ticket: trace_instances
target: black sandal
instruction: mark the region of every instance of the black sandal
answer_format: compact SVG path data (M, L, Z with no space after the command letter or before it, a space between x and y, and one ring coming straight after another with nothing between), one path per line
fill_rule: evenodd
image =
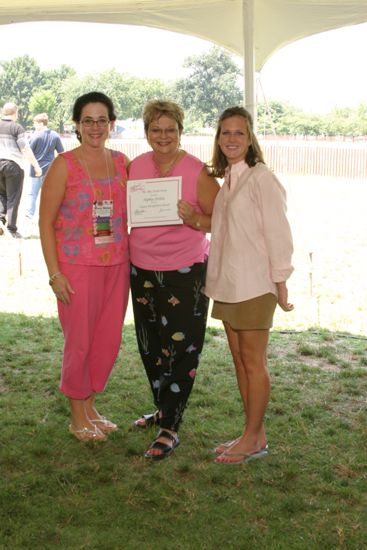
M165 430L161 430L157 436L151 444L148 449L144 454L145 458L158 461L168 457L171 455L175 448L177 448L180 443L180 439L176 433L176 436ZM162 437L172 440L172 445L170 445L157 440ZM162 451L160 454L152 454L148 453L149 449L154 449Z
M160 420L159 416L159 412L158 410L151 414L142 415L139 419L138 419L134 421L133 425L136 427L143 429L156 425L159 425Z

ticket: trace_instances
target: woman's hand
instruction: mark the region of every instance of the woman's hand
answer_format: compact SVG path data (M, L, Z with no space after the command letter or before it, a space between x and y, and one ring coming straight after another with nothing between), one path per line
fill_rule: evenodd
M180 199L177 204L178 210L178 214L185 224L195 227L199 219L200 214L196 211L192 205L186 201Z
M75 293L68 280L61 272L53 281L51 285L54 293L58 300L66 304L70 304L71 300L71 294Z
M294 309L294 305L288 302L288 290L286 284L286 282L278 282L280 283L276 283L278 294L278 303L282 310L286 312L292 311Z

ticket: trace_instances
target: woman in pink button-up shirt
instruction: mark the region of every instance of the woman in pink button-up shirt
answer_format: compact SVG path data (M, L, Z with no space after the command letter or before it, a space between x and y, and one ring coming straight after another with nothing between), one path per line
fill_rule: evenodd
M291 259L293 248L291 232L286 215L286 193L279 181L265 165L260 147L253 132L251 115L240 106L225 110L220 117L214 143L213 168L215 177L224 177L224 183L216 199L212 216L212 234L205 293L214 300L212 316L223 321L234 363L245 415L245 428L243 434L236 439L223 443L216 448L216 463L235 464L266 456L268 449L263 421L270 394L270 382L266 359L269 331L272 325L274 311L277 304L285 311L293 310L293 305L289 303L286 282L293 270Z

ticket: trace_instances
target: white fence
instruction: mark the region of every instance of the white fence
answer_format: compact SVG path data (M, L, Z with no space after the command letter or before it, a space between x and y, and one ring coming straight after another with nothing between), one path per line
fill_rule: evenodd
M340 141L282 140L260 140L261 146L263 150L267 164L277 173L291 175L298 175L321 176L351 178L367 178L367 141L357 143ZM202 137L182 136L182 145L185 150L206 162L210 160L212 153L213 137ZM131 159L150 149L145 139L111 139L108 146L114 149L122 151ZM71 138L64 138L63 143L66 151L77 146L78 142Z

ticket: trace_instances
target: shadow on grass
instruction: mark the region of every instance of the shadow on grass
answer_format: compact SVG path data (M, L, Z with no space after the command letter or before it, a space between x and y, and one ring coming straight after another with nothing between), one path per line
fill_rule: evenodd
M120 428L106 443L82 445L68 434L68 406L58 387L63 340L57 319L0 313L0 383L1 433L0 548L22 549L47 548L126 550L138 548L155 549L229 548L251 550L257 546L267 549L364 549L367 544L366 523L366 449L367 339L316 329L298 333L272 332L269 353L269 366L272 378L272 395L266 420L271 455L265 460L239 466L220 466L213 463L213 447L219 442L239 435L242 428L242 415L234 371L223 331L209 328L199 373L181 431L182 445L169 460L154 464L146 463L142 455L155 434L154 429L136 431L130 426L136 417L152 410L150 395L137 351L133 325L125 325L122 347L106 392L99 397L99 409L119 424Z

